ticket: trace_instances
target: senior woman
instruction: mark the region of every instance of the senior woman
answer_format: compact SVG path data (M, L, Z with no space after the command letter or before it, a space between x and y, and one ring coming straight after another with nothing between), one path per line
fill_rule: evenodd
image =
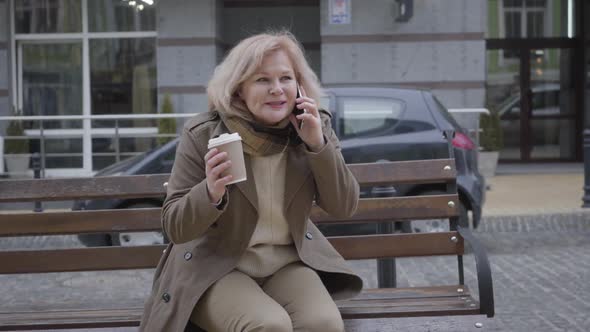
M321 92L319 81L307 63L300 45L290 33L280 32L252 36L240 42L216 68L208 86L209 112L197 115L184 126L168 186L162 214L163 231L171 241L156 269L152 293L146 303L140 331L182 332L189 321L208 331L343 331L343 321L334 300L352 297L362 289L362 282L309 219L313 201L327 213L341 218L355 213L359 195L358 183L346 166L340 151L339 142L330 125L330 113L318 108L317 102ZM208 139L221 134L235 132L242 137L247 175L246 181L228 185L232 178L219 175L232 164L226 153L207 149ZM295 107L306 112L296 116L292 112ZM303 95L297 99L298 84Z

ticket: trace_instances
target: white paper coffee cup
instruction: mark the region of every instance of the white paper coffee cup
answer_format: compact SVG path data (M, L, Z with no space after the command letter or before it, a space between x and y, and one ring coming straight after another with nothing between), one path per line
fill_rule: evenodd
M222 177L232 174L233 180L227 184L231 184L241 182L247 180L247 175L245 165L241 137L238 133L231 134L221 134L220 136L210 139L208 143L208 149L216 148L221 152L226 152L228 155L228 159L231 160L231 166L220 175Z

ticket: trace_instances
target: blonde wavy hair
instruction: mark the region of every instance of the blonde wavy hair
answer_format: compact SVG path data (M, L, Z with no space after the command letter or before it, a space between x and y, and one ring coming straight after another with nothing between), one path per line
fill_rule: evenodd
M278 50L284 51L291 61L298 85L302 86L307 96L313 98L319 105L319 98L324 94L317 76L310 67L305 57L302 46L290 32L286 31L269 32L252 36L243 40L234 47L220 64L216 67L207 87L209 110L223 112L230 116L236 116L249 121L254 120L246 105L238 95L241 85L259 69L265 55Z

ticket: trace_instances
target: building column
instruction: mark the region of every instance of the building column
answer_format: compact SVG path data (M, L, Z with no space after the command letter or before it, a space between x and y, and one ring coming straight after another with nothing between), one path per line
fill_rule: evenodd
M11 112L9 91L10 81L11 83L9 54L10 44L10 21L9 0L0 0L0 116L8 116L12 115ZM0 123L0 128L5 128L6 123Z
M329 0L321 0L322 81L326 87L334 87L352 85L383 86L402 86L432 89L448 108L483 107L485 98L485 31L487 19L487 0L449 0L443 1L433 0L413 1L413 14L406 22L396 21L400 15L397 1L363 0L351 0L350 24L329 24Z
M219 38L221 33L220 20L222 4L222 0L205 0L201 1L183 0L167 0L158 2L158 11L157 18L158 24L157 61L158 102L160 111L165 94L170 95L174 108L174 113L186 113L207 112L207 106L206 85L217 63L221 49Z

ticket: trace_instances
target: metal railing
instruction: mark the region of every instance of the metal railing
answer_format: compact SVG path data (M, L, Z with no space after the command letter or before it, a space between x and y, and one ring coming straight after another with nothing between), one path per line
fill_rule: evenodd
M160 138L175 138L178 133L158 133L157 119L186 119L194 116L198 113L182 113L180 114L136 114L114 115L68 115L46 116L0 116L0 123L12 121L22 121L27 124L38 124L30 129L24 129L24 136L12 136L0 135L2 141L11 140L26 140L30 142L37 140L39 144L39 151L32 151L40 153L41 176L45 177L47 158L54 157L82 157L82 168L87 176L93 173L92 158L97 156L114 157L114 161L118 162L124 158L142 153L146 151L133 151L121 152L121 139L132 138L152 138L156 141ZM82 152L46 152L46 145L48 141L58 139L82 139ZM98 138L109 139L113 141L114 152L93 152L92 140ZM81 125L77 124L71 128L48 128L44 123L62 121L62 126L68 121L72 122L81 121ZM153 120L155 125L139 127L125 125L125 122L133 122L141 120ZM6 156L3 148L0 152L0 157ZM177 130L183 126L177 121L176 126ZM93 126L93 122L102 121L100 125ZM22 173L26 174L31 172L27 169ZM0 158L2 164L5 158ZM104 122L109 122L106 126Z

